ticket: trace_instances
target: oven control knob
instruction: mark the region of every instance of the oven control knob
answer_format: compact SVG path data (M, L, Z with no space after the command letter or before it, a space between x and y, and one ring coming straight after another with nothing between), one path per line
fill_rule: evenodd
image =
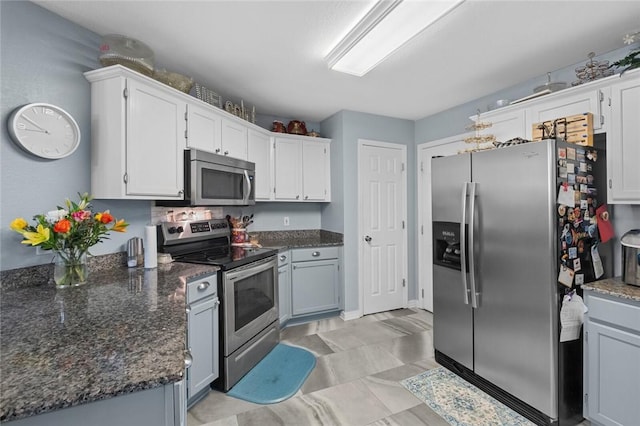
M179 226L176 228L176 232L180 233L184 232L184 228L181 226Z
M173 234L177 232L176 227L169 227L168 229L168 233L171 234Z

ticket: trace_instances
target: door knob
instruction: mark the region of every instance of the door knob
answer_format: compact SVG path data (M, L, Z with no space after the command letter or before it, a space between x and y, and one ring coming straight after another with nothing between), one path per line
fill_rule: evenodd
M364 239L367 243L371 242L372 238L371 237L367 235L367 236L364 237Z

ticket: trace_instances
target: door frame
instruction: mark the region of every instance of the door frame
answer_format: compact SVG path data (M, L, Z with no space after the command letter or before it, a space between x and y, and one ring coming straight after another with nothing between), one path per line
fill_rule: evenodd
M421 151L426 150L440 151L444 146L451 145L451 152L456 149L455 144L460 145L460 148L467 146L459 144L472 133L466 133L422 143L416 146L416 163L417 215L416 231L418 236L417 243L417 255L416 262L418 266L417 276L418 300L417 306L422 309L429 310L425 303L425 297L422 296L423 292L433 291L433 287L432 278L429 286L423 278L433 266L432 261L424 262L422 260L430 251L425 251L426 244L430 244L432 238L431 223L425 223L425 213L423 206L425 199L425 188L423 184L423 178L424 168L421 162ZM433 300L433 294L430 299Z
M363 155L362 151L364 146L371 146L381 148L396 149L401 150L404 176L402 183L402 190L403 202L401 215L405 224L403 229L402 244L403 256L401 256L402 262L402 272L406 284L403 288L403 306L408 307L408 289L409 285L408 278L408 236L407 232L408 228L407 218L408 206L408 198L407 188L408 184L407 171L407 146L402 144L365 139L358 139L357 156L356 167L357 165L357 199L358 245L358 281L359 303L358 314L361 318L364 314L364 295L363 270L364 266L363 261L363 247L364 237L363 222L360 217L364 210L363 201L363 192L362 187L363 181L361 173L360 164Z

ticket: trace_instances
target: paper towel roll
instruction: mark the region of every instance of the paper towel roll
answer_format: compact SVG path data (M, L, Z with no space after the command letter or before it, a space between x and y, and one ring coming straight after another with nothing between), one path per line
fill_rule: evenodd
M156 226L152 225L145 226L144 247L145 245L144 257L144 267L149 269L157 267L157 241Z

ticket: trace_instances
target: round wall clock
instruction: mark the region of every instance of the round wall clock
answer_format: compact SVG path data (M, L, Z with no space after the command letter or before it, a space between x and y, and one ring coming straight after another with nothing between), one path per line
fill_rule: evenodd
M79 146L81 137L80 128L72 116L60 107L45 103L31 103L16 109L11 115L7 124L9 133L13 140L24 150L37 156L48 159L60 159L72 154Z

